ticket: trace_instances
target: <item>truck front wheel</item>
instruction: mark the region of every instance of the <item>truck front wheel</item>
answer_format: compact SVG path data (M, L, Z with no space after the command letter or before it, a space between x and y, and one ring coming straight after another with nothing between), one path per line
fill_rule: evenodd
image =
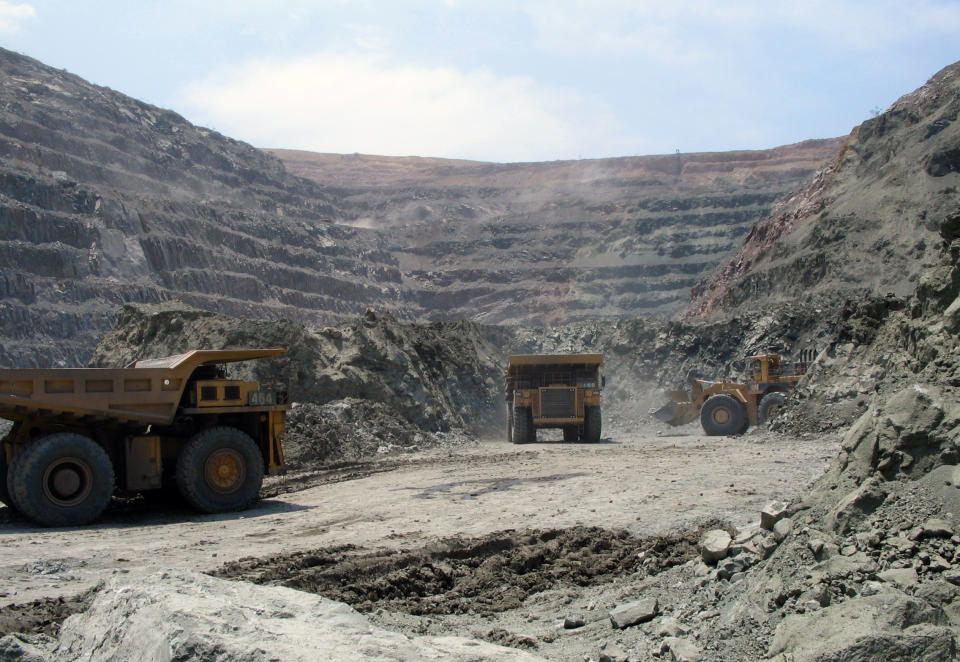
M586 442L595 443L600 441L602 424L601 411L600 407L596 406L585 407L585 417L582 440Z
M46 436L26 446L14 459L8 472L8 489L14 505L22 514L45 526L73 526L85 524L97 518L108 505L114 489L114 477L112 464L105 450L91 439L75 433L59 433Z
M211 513L241 510L248 507L258 498L264 475L264 462L260 451L255 442L246 434L236 428L221 426L199 432L190 439L179 455L176 467L176 481L180 492L189 504L201 511Z
M730 435L737 435L743 433L748 425L747 415L744 405L730 394L717 394L708 398L701 408L700 416L702 426L707 435L715 436Z
M515 407L511 416L512 426L511 441L515 444L525 443L530 442L535 440L536 432L533 425L532 412L529 408L523 407Z

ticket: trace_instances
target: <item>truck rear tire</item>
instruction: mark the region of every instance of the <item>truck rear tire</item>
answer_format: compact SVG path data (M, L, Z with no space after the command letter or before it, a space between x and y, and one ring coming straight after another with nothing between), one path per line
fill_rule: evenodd
M578 441L580 433L578 426L568 426L563 428L563 442L574 442Z
M702 426L706 434L712 436L735 435L742 434L748 426L748 421L745 407L740 401L730 395L721 393L708 398L701 408L700 417Z
M785 394L781 392L771 392L763 396L760 401L758 407L758 423L761 425L768 424L771 419L775 417L778 411L785 404Z
M6 448L0 443L0 503L12 510L18 512L12 500L8 487L8 464L6 458Z
M193 507L207 513L227 512L248 508L258 498L264 475L264 464L262 455L257 445L247 434L233 427L221 426L199 432L190 439L177 458L176 471L176 482L182 496Z
M44 437L28 445L13 459L8 474L8 488L15 507L24 515L44 526L74 526L86 524L100 516L109 503L114 490L114 476L112 464L105 450L91 439L77 433L56 433Z
M585 417L582 440L586 442L593 443L599 442L601 438L602 418L600 407L595 406L585 407Z
M521 407L514 407L512 415L512 428L511 441L515 444L527 443L535 440L536 432L533 425L532 412L529 408Z

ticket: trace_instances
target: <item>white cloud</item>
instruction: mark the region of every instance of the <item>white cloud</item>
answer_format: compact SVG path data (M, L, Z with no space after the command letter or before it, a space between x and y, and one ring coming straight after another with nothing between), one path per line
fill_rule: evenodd
M4 0L0 0L0 35L4 35L9 36L18 34L21 30L23 22L36 17L36 11L34 7L28 4L17 4Z
M181 91L190 119L261 147L297 148L325 152L433 156L508 161L587 157L623 151L613 138L617 128L608 111L596 103L570 92L542 87L529 77L496 75L486 69L464 71L451 67L424 67L391 63L384 55L366 53L321 53L290 60L261 60L249 62L232 71L191 83Z

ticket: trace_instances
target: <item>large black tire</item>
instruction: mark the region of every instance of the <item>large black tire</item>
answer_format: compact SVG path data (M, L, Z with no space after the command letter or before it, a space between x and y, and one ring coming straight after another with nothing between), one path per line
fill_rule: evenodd
M223 426L211 428L198 433L191 438L178 456L176 467L176 482L180 492L189 504L199 510L210 513L226 512L245 509L257 500L264 476L264 462L259 448L249 436L236 428Z
M6 459L6 451L3 444L0 442L0 503L15 511L17 510L10 496L8 485L8 463Z
M564 442L574 442L578 441L580 433L578 426L568 426L563 428L563 438Z
M59 433L49 435L27 445L14 459L8 471L8 489L15 508L37 523L48 526L76 526L91 522L103 512L109 503L114 489L114 475L111 461L105 450L91 439L75 433Z
M745 407L740 401L728 394L719 394L710 396L701 408L700 417L702 426L707 435L715 436L743 434L748 425L748 420Z
M533 423L532 412L529 408L519 407L514 407L512 415L512 419L513 425L511 439L512 443L516 444L527 443L535 440L536 432Z
M785 404L785 394L781 392L771 392L763 396L760 401L758 407L758 424L763 425L768 424L771 419L775 417L779 409Z
M509 444L513 441L513 408L508 402L507 407L506 418L506 439Z
M585 407L585 418L582 437L583 441L591 443L599 442L601 438L602 426L602 417L600 407L596 406Z

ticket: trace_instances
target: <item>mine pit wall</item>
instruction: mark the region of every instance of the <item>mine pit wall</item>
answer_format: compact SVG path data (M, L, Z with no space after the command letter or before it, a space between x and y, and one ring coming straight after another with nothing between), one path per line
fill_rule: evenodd
M122 304L177 301L229 315L321 325L361 315L370 305L404 320L475 319L488 323L563 324L576 320L670 314L681 306L691 282L728 256L749 226L832 155L837 141L817 141L765 151L541 164L476 164L445 182L438 179L364 187L327 174L316 182L294 176L276 156L189 123L174 112L148 105L10 51L0 50L0 357L0 366L83 366Z

